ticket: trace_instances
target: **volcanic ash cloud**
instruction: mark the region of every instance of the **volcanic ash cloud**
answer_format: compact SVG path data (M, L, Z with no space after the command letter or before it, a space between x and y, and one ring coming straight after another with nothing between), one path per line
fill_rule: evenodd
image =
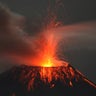
M32 56L32 54L34 55L35 53L32 46L35 46L32 43L32 38L29 37L28 34L23 31L24 21L25 23L25 17L18 14L12 12L6 7L4 7L1 3L0 5L0 57L2 60L7 58L8 61L18 63L22 63L17 59L21 58L25 58L28 54L29 57L30 53ZM5 65L3 64L0 64L0 68L2 68L2 65ZM4 63L5 63L6 60L4 60Z

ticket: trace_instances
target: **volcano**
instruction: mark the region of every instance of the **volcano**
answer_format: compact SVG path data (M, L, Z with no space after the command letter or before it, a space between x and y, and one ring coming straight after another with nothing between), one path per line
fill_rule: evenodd
M96 96L96 85L92 82L90 81L76 69L71 66L70 64L67 64L63 66L50 67L32 66L23 65L14 67L6 72L2 73L0 76L0 96Z

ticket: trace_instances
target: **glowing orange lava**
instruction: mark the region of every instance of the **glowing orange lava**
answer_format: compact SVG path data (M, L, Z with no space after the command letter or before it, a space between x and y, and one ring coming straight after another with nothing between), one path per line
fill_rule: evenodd
M54 33L55 35L55 33L51 31L47 31L45 35L45 39L44 40L46 41L41 42L44 44L42 48L42 50L39 54L41 55L39 55L40 57L38 58L42 58L38 60L41 60L39 62L40 66L44 67L48 67L61 66L62 65L60 60L57 58L56 53L57 46L58 42L58 40L55 36Z
M49 67L62 66L62 61L60 60L59 59L57 55L58 43L59 43L61 39L62 38L58 36L54 29L58 26L58 24L60 23L56 22L55 21L56 18L54 17L51 22L47 24L49 25L43 26L45 27L41 33L36 37L35 42L35 48L36 54L32 57L28 58L27 62L26 62L28 65L45 67Z

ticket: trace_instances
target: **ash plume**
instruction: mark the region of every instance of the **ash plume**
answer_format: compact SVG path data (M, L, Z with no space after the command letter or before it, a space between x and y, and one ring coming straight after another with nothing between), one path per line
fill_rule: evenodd
M64 44L65 48L64 46L65 50L69 51L67 50L79 50L83 49L90 50L96 50L96 41L95 43L96 39L96 20L92 21L83 22L75 24L74 24L60 27L55 30L60 33L60 35L64 36L63 37Z
M1 57L7 59L5 58L9 58L13 63L14 59L16 64L16 58L21 57L26 57L27 55L30 56L28 55L33 55L35 54L33 49L32 40L28 35L28 34L24 32L23 28L25 20L25 17L15 13L11 12L9 8L6 7L1 4L0 5L0 59ZM0 65L1 70L2 69L2 65ZM3 60L2 58L1 61ZM12 59L13 57L13 61Z

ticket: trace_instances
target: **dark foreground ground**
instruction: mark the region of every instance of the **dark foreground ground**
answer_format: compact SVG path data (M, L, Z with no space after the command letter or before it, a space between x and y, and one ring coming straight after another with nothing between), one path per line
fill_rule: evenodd
M46 81L46 83L41 80L40 75L38 71L39 70L41 69L38 67L32 67L24 65L23 67L23 65L21 66L12 68L12 69L0 75L0 96L96 96L96 90L95 83L94 85L91 81L91 83L85 79L85 77L79 73L74 69L73 68L75 75L76 73L76 77L73 77L71 81L72 81L72 86L70 86L67 84L69 82L69 78L67 78L67 75L61 70L65 70L65 68L61 68L60 70L61 74L59 75L64 74L61 76L66 76L62 78L66 80L64 82L60 79L58 78L57 80L53 79L51 83L54 83L55 86L51 86L50 88L50 84L47 82L47 78ZM30 90L28 90L28 82L31 77L34 72L36 75L33 88L32 89L32 85ZM20 77L20 75L24 70L25 74L29 73L30 70L35 70L30 73L32 74L27 77L25 76L25 77ZM78 81L76 81L76 79L78 76ZM59 70L58 72L55 74L59 74ZM68 70L67 72L68 76L70 72L68 74ZM20 82L20 78L22 79ZM24 76L24 74L22 75ZM24 78L26 77L26 79ZM65 82L67 83L63 83Z

